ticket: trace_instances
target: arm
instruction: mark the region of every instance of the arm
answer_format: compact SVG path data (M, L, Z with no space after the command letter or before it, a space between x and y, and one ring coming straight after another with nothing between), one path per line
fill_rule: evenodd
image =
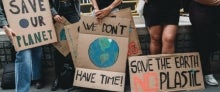
M100 11L96 2L96 0L91 0L93 6L96 10L95 11L96 18L101 19L107 16L108 16L108 15L112 10L113 9L119 5L122 1L123 0L113 0L115 1L111 3L113 4L111 4L107 7L101 10ZM98 9L98 10L97 11L97 9Z
M92 5L94 8L94 10L99 10L99 8L97 4L96 0L90 0L92 4Z
M53 19L57 22L58 22L62 23L63 21L62 17L60 16L55 8L54 3L55 5L55 0L49 0L49 2L50 6Z
M52 16L54 16L58 14L58 13L54 7L54 0L49 0L49 2L51 10Z
M110 5L107 7L105 8L110 8L110 10L111 10L118 6L122 1L123 0L114 0L114 2Z
M8 25L7 21L5 17L5 15L2 8L2 5L0 5L0 25L1 27L6 26Z
M3 27L4 30L7 36L8 36L11 41L14 35L15 37L15 32L10 28L8 27L8 23L5 17L5 15L2 8L1 7L3 5L0 5L0 22L0 26Z

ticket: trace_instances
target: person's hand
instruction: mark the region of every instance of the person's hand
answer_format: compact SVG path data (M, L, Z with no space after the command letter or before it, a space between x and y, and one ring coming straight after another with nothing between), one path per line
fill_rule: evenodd
M63 23L64 22L62 17L60 15L56 15L53 17L56 22Z
M108 7L105 8L96 12L95 11L95 15L97 19L101 19L107 16L108 16L108 15L112 10L112 8Z
M94 9L94 14L95 16L101 14L100 10L98 9ZM100 19L96 17L96 18L95 24L100 24L101 23L101 19Z
M9 38L12 43L13 43L13 37L16 36L15 32L10 28L7 26L3 26L3 28L6 34Z

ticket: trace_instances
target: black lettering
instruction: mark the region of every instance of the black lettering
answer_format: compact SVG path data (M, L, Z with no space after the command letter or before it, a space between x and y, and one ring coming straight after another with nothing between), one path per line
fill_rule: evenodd
M82 71L77 70L76 75L75 81L76 80L78 80L78 75L79 77L82 76Z
M103 22L102 32L110 33L113 34L117 34L117 25L115 28L114 26L109 24L110 25L108 25L104 23Z
M43 20L43 17L41 16L37 16L39 17L31 17L30 20L31 18L31 23L33 27L37 27L39 22L40 27L41 26L46 25Z
M106 84L117 85L121 84L122 81L120 81L124 79L123 78L122 76L109 76L102 74L99 75L102 77L101 82L101 84Z
M137 71L137 66L133 64L137 61L133 60L135 61L131 61L130 65L132 74L133 73L136 73Z
M167 74L163 72L160 72L160 89L162 89L164 83L168 82L167 81ZM167 83L167 84L168 84L169 83Z
M201 72L198 70L196 70L194 74L196 76L194 77L195 83L196 86L201 86L201 83L197 83L197 75L196 77L197 73Z
M103 78L106 78L104 76L106 75L101 74L100 76L102 77L101 82L101 84L104 84L104 80L107 80Z
M29 2L31 7L34 12L36 12L36 4L35 0L28 0L28 2ZM39 1L40 1L41 0L39 0Z
M155 70L151 69L151 67L153 64L148 63L153 60L152 59L148 59L146 65L147 66L149 67L149 71L153 71Z
M184 56L184 58L185 68L188 68L186 67L190 68L190 64L188 63L189 61L188 56Z
M155 58L156 62L157 60L158 70L161 70L160 63L160 58Z
M179 57L175 57L175 62L176 68L180 68L180 66Z
M175 89L179 84L180 89L181 87L181 76L179 72L177 70L175 73L175 79L174 77L175 83L174 81L175 85L174 83Z
M26 11L26 13L29 13L28 8L27 8L25 3L24 0L22 0L22 11L23 15Z
M10 2L10 6L13 8L15 8L14 12L12 9L9 9L9 11L13 14L19 14L20 12L20 10L18 6L13 4L15 1L16 0L11 0Z
M182 79L186 81L182 83L184 83L185 84L181 85L182 88L185 87L188 82L187 76L186 75L187 71L182 71L181 75L182 75L184 79Z
M33 17L29 18L31 19L31 23L33 27L37 27L38 23L37 21L37 17L34 17L34 20Z
M87 24L85 24L84 20L83 23L85 30L88 30L95 31L95 27L96 27L94 23L93 22L90 26L87 22Z
M166 64L166 68L172 68L168 65L170 64L169 61L170 60L172 59L170 57L166 57L165 60Z
M42 16L38 16L40 26L46 25L43 20L44 20Z
M121 29L121 35L123 35L124 28L128 27L124 25L120 25Z
M43 7L45 5L42 4L43 0L38 0L39 2L40 11L45 11L46 9L47 8Z
M170 75L168 71L167 73L167 89L174 89L175 87L176 86L172 87L171 87L170 83L170 79L169 75Z

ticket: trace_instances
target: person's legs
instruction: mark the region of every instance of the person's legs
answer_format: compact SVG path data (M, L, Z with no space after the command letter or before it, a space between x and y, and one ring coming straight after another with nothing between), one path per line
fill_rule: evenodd
M57 50L54 51L54 55L55 69L55 78L52 84L52 88L51 89L52 91L56 91L59 87L59 79L61 70L64 64L65 58L58 50Z
M37 48L32 48L32 67L31 65L32 69L32 81L33 79L36 83L35 84L37 89L39 89L43 87L43 82L41 74L42 74L41 65L42 60L41 62L42 58L42 47L35 47Z
M16 84L15 92L29 92L31 79L31 70L32 60L31 53L31 49L26 49L28 50L23 50L16 53L15 66L15 86Z
M209 85L218 85L218 83L214 77L213 76L211 71L210 54L212 53L213 45L214 36L216 35L213 31L215 30L213 26L213 22L212 18L213 14L210 14L210 12L209 8L203 5L201 5L197 3L193 2L190 7L190 12L189 10L190 16L190 20L192 24L193 29L193 33L195 37L197 47L200 54L201 61L203 74L205 75L205 83L207 83Z
M31 65L32 69L32 80L39 80L41 77L41 73L42 75L41 71L42 73L41 68L41 64L42 60L41 62L42 58L42 48L40 47L35 47L37 48L32 48L32 67Z
M214 46L213 51L217 51L220 50L220 41L219 43L220 39L220 26L219 28L220 24L220 20L219 22L220 18L219 15L220 17L220 10L219 12L220 8L220 7L216 7L215 10L212 11L216 13L212 15L214 16L211 18L213 18L213 22L212 26L214 37L213 35L214 39L213 37L214 41L213 39L213 44L215 47Z
M150 54L160 54L161 52L161 45L162 47L161 43L162 29L162 27L160 26L153 26L149 27L150 41Z
M177 27L178 29L177 25L165 25L163 29L165 30L163 30L162 39L162 46L163 44L162 49L162 54L170 54L175 53L175 42L177 30Z

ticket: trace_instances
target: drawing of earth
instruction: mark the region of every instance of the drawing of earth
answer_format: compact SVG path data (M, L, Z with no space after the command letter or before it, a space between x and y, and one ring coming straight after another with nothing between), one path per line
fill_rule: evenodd
M113 65L114 65L117 60L119 53L119 48L117 42L115 40L107 38L108 37L100 37L102 38L98 38L90 44L88 53L89 55L89 57L93 64L97 66L97 67L104 68L109 67Z

